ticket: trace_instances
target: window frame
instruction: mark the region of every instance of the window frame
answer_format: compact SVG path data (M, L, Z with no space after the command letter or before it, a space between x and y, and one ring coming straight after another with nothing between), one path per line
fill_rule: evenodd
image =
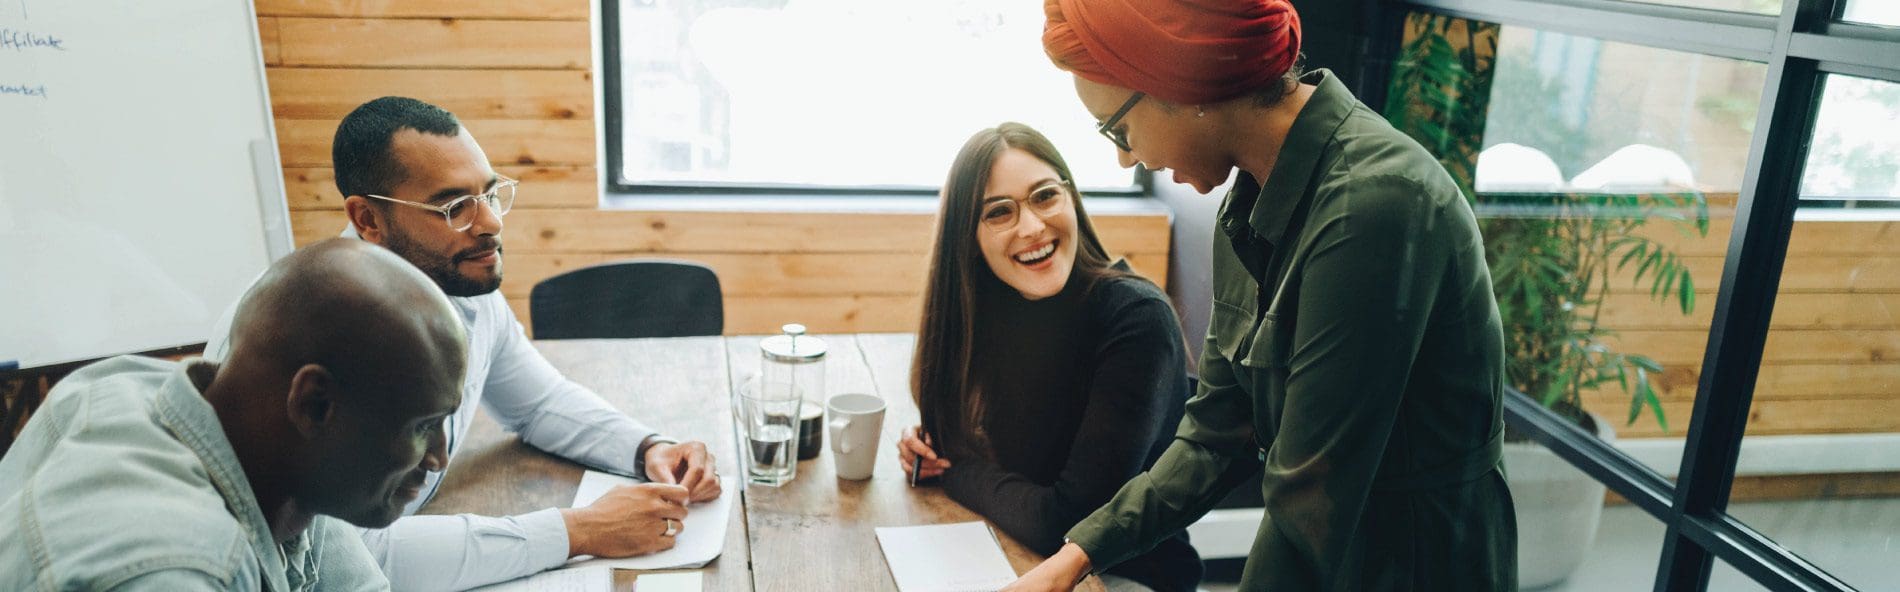
M1718 557L1772 591L1850 590L1854 588L1726 513L1789 239L1801 198L1798 194L1825 74L1836 74L1900 83L1900 64L1881 56L1900 55L1900 28L1839 21L1848 0L1783 0L1779 16L1609 0L1384 0L1373 24L1375 44L1361 78L1377 88L1387 79L1405 12L1418 11L1586 36L1604 40L1767 63L1767 75L1735 211L1735 218L1677 481L1673 484L1666 478L1515 390L1506 396L1506 421L1659 520L1667 527L1654 587L1658 591L1706 591L1714 561Z
M602 104L600 108L604 130L604 181L608 200L623 196L662 197L693 196L726 196L752 198L841 197L887 198L892 197L926 197L934 200L941 188L934 186L879 185L812 185L780 183L675 182L663 183L632 182L624 177L624 99L621 81L620 7L618 0L600 0ZM1152 171L1136 166L1131 186L1116 188L1080 187L1087 196L1137 198L1155 196Z

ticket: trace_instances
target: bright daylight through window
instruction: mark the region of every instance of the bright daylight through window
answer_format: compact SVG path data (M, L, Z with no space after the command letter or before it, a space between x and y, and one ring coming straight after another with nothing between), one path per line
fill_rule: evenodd
M1068 160L1079 187L1130 189L1135 176L1117 164L1113 147L1094 132L1094 124L1076 100L1071 76L1052 67L1039 44L1044 18L1040 2L985 0L919 3L872 0L634 0L619 3L622 168L615 173L623 184L706 184L840 187L891 186L931 189L941 185L955 152L972 133L1008 120L1026 123L1050 137Z

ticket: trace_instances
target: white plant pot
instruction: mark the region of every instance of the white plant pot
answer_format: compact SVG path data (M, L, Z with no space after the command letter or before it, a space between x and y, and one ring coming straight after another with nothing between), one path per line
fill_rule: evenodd
M1515 505L1518 536L1518 577L1520 589L1533 589L1547 587L1561 582L1577 569L1592 546L1598 529L1606 491L1605 486L1568 463L1543 446L1533 442L1506 442L1503 452L1507 482ZM1592 414L1600 437L1607 442L1614 440L1614 432L1603 417Z

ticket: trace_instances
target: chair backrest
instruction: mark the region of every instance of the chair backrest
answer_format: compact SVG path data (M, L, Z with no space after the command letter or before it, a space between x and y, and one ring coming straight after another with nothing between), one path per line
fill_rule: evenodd
M534 339L551 339L671 337L719 335L723 333L723 298L716 272L704 265L688 261L655 259L635 259L597 265L567 272L541 281L531 290L530 313Z

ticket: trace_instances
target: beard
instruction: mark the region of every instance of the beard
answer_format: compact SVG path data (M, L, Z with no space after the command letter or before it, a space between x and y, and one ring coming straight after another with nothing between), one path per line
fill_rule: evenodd
M456 297L468 297L484 295L497 290L502 280L501 268L498 262L491 277L484 279L471 278L457 271L459 264L474 254L492 249L497 252L498 260L501 249L501 242L492 236L482 236L477 246L448 256L438 254L412 240L405 234L392 227L386 232L383 246L414 265L439 286L446 295Z

